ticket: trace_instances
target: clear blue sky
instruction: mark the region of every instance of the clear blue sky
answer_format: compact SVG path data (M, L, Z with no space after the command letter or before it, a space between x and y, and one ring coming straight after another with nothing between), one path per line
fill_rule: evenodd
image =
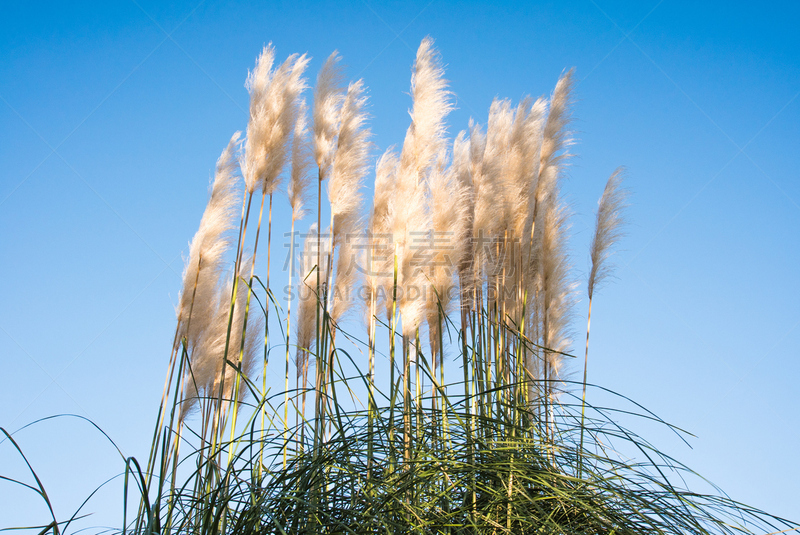
M800 35L800 11L791 3L612 2L608 0L509 4L430 2L231 3L184 1L121 0L107 3L6 3L0 25L0 289L1 426L13 430L46 415L68 412L92 418L128 454L145 459L170 348L183 257L203 210L214 162L233 132L246 127L248 98L243 83L262 46L272 41L280 58L297 51L312 55L311 76L334 49L341 51L349 79L363 78L369 89L376 144L380 150L401 142L408 120L410 67L421 38L431 34L442 54L459 108L450 118L452 133L465 127L470 116L484 123L491 98L549 94L563 68L577 67L576 144L565 192L574 210L572 250L579 280L584 281L593 211L607 176L619 165L627 165L631 202L628 233L618 257L617 280L596 295L589 379L635 399L670 422L695 434L691 450L659 429L641 428L644 435L743 502L799 520L800 484L798 381L800 377ZM15 435L46 484L61 514L75 508L90 490L122 468L112 449L84 422L69 420L44 423ZM33 495L0 483L0 527L45 513ZM7 441L0 445L0 472L22 473ZM88 510L121 506L116 484ZM100 512L89 524L119 523L119 510ZM576 331L581 332L585 301L579 307Z

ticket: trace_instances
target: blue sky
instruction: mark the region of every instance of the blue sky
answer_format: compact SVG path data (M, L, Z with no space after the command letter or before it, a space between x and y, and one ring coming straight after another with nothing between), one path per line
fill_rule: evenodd
M234 131L246 128L248 97L243 83L262 46L272 41L279 57L308 51L312 77L332 50L340 50L350 79L363 78L369 90L374 140L379 150L401 143L408 121L410 67L421 38L432 35L444 59L458 109L450 117L451 133L464 128L471 116L484 123L492 98L548 95L565 68L576 67L576 144L564 191L574 212L571 247L578 281L584 281L594 207L609 174L619 165L627 165L631 202L628 232L617 258L616 280L597 294L593 314L590 380L637 400L668 421L693 433L692 450L661 430L644 427L641 433L727 491L733 498L797 520L800 489L798 382L800 375L800 150L800 11L790 3L611 2L607 0L542 3L358 2L346 3L240 3L124 0L106 3L19 3L5 6L0 28L0 231L2 297L0 339L4 384L0 392L0 426L12 431L51 413L74 413L92 419L129 455L145 458L169 354L183 257L202 213L215 160ZM61 513L74 509L93 488L121 470L114 451L85 421L50 420L14 435L42 477ZM0 526L45 513L34 497L0 484L0 495L13 506L0 513ZM8 443L0 444L0 467L18 475L21 469ZM120 506L116 486L89 510ZM98 512L91 523L114 523L119 511ZM279 199L276 220L286 220L286 204ZM581 333L585 301L579 305L576 332Z

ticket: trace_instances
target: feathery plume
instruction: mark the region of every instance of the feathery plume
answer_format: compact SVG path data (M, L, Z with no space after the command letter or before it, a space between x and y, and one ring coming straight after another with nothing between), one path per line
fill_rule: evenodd
M318 293L316 270L317 266L317 245L318 231L315 223L310 228L305 240L301 258L298 264L298 273L299 281L297 322L296 327L297 349L296 362L298 374L307 367L308 354L316 334L316 308L321 297ZM325 265L320 272L319 280L323 282L327 279ZM325 242L321 243L325 248ZM326 257L323 252L322 258Z
M411 81L411 91L413 102L413 109L410 113L412 122L407 131L401 154L401 167L408 169L415 168L420 175L432 165L445 144L446 126L444 120L453 109L447 82L444 78L444 72L439 54L433 47L433 38L425 37L418 48Z
M414 256L420 240L430 229L423 184L440 154L445 147L446 126L444 120L453 107L438 52L433 47L433 40L427 36L421 43L417 53L412 76L411 87L413 106L411 113L412 122L407 130L400 157L396 195L397 200L393 220L393 235L398 251L398 284L402 289L399 305L404 336L411 336L424 318L424 290L427 286L424 272Z
M344 315L356 301L358 295L356 287L360 273L356 264L357 258L356 250L353 245L351 236L346 236L337 247L338 251L335 271L335 279L333 285L333 305L331 311L331 318L335 325L339 323Z
M359 80L349 86L341 111L340 127L331 176L328 186L328 194L333 220L334 237L339 238L352 231L362 200L361 189L368 165L370 130L365 127L366 115L364 108L367 99L364 95L363 81Z
M337 147L330 180L328 184L328 194L331 205L334 250L338 249L336 277L333 287L333 305L330 318L337 323L355 300L355 284L358 274L355 264L355 249L352 242L360 222L359 211L362 199L361 189L368 165L370 130L364 126L366 119L364 108L367 99L363 95L363 82L360 80L350 84L342 107Z
M274 48L270 45L265 48L257 60L255 69L249 74L246 85L250 95L250 118L248 123L243 168L247 191L252 194L259 185L265 195L271 195L279 186L280 175L286 163L292 131L297 113L297 102L300 94L306 87L306 81L302 76L310 59L305 55L299 56L295 54L288 57L282 65L273 71Z
M525 240L529 251L524 268L526 272L525 284L528 291L527 324L531 326L547 348L559 351L558 347L567 337L559 334L566 323L571 305L571 298L562 300L560 296L567 296L568 289L557 283L565 270L559 267L566 263L561 230L566 226L566 212L558 206L559 188L558 179L560 175L562 161L570 155L564 152L571 143L567 129L571 119L570 112L573 70L568 70L558 81L551 98L547 117L544 123L539 151L539 164L529 206ZM560 365L560 355L546 352L546 362L540 374L549 379ZM536 131L540 126L541 118L531 112L531 130ZM529 366L529 372L535 367Z
M405 336L410 336L416 330L424 316L424 301L421 293L426 281L422 263L416 255L425 242L425 237L430 228L425 196L425 189L422 184L418 184L416 169L405 168L401 163L398 170L394 202L392 208L392 236L394 241L397 260L398 305L402 319L402 331Z
M455 273L467 251L468 217L468 192L465 186L456 175L454 165L446 169L443 160L440 165L434 168L428 177L427 183L429 194L429 209L432 235L430 240L431 250L428 256L428 280L432 290L427 296L426 311L432 354L441 361L441 349L439 345L439 330L440 312L443 317L450 312L453 295Z
M541 203L545 196L551 194L559 175L561 161L570 155L562 152L572 143L567 128L571 120L570 107L572 96L573 79L574 69L570 69L558 81L550 101L550 107L544 127L540 153L540 163L537 183L534 196L537 203Z
M498 275L502 270L505 255L498 255L497 247L504 242L506 231L512 223L512 215L515 211L514 207L523 201L515 194L509 171L510 157L509 149L511 130L514 120L514 111L509 100L494 99L491 105L487 125L485 146L481 166L481 174L484 186L492 183L494 194L490 199L485 195L481 195L481 212L485 218L479 242L483 244L482 253L487 251L487 247L491 246L492 255L480 254L481 269L489 275Z
M338 64L341 59L335 50L328 58L318 74L314 97L313 116L313 153L315 161L319 169L319 181L326 179L334 158L335 140L338 131L339 113L343 98L343 79L341 68Z
M548 196L542 211L542 232L539 252L541 275L541 289L539 293L542 302L540 308L542 315L542 339L545 350L546 377L551 381L561 376L562 355L558 352L566 352L571 342L569 328L574 306L574 285L569 282L569 261L566 248L567 210L554 196Z
M224 258L232 243L232 237L229 233L235 226L234 222L238 193L236 186L236 166L235 150L241 132L235 132L217 162L216 171L208 203L201 219L200 226L191 243L183 274L183 284L176 312L179 320L176 341L176 348L185 336L190 349L196 346L198 337L208 326L213 316L213 300L220 275L223 270Z
M307 131L307 104L301 99L299 105L292 143L291 174L287 193L292 211L292 220L296 221L303 218L305 214L305 205L307 200L310 177L308 173L310 162L306 141Z
M473 243L472 278L470 286L474 287L479 284L488 267L487 247L491 239L496 236L499 228L497 214L497 200L502 198L501 185L497 179L496 168L491 159L486 160L487 138L480 125L470 121L470 162L472 173L472 178L474 201L474 212L472 234Z
M588 306L585 353L582 390L581 430L579 451L583 451L584 428L586 401L586 392L588 373L588 359L593 291L610 273L611 268L608 264L611 248L622 234L621 227L624 221L622 214L628 192L620 187L623 175L623 167L615 170L608 180L603 193L598 203L595 233L592 240L590 251L592 265L588 281L588 293L589 301ZM579 476L582 468L583 457L579 466Z
M402 332L404 336L411 337L424 318L424 295L428 286L424 270L424 256L418 255L419 251L425 248L425 237L429 232L429 215L426 209L426 202L423 185L414 188L406 187L402 188L398 187L397 208L393 235L398 247L398 285L400 292L398 304L402 320ZM407 185L411 181L407 177L398 181ZM398 217L401 212L404 217Z
M591 243L590 254L592 265L588 282L588 297L592 298L594 289L599 286L610 273L612 267L608 264L612 246L622 235L621 227L624 222L622 212L625 207L627 191L620 186L625 172L622 168L617 168L609 178L598 204L595 233Z
M452 167L453 173L460 186L464 211L464 218L465 234L462 242L465 249L460 262L457 266L461 292L460 296L462 308L469 309L472 301L472 269L474 257L472 253L473 235L473 228L475 216L475 188L473 180L470 149L471 144L466 131L461 131L454 140L453 147L453 156Z
M519 214L518 224L515 235L521 238L530 237L533 221L533 214L536 203L536 192L539 181L540 163L544 126L546 119L547 103L545 99L538 97L520 122L520 108L517 109L519 128L515 125L515 131L512 138L518 148L519 160L519 166L517 170L517 187L520 195L525 198L525 213ZM525 238L522 242L523 249L530 247L530 240ZM523 222L522 227L519 226L519 222ZM523 103L519 103L521 108Z
M537 99L534 103L530 97L524 97L518 105L513 117L513 122L510 126L506 187L511 223L509 227L515 239L530 233L529 219L537 177L546 105L544 99Z
M390 148L383 153L376 164L373 205L368 224L368 246L365 251L366 279L367 283L366 308L368 322L373 310L377 310L378 302L382 300L386 308L387 319L391 314L391 301L388 297L392 295L394 250L392 236L397 173L399 162L397 154ZM375 308L371 307L374 301Z
M214 312L212 321L202 333L190 356L191 368L185 379L183 404L180 411L182 419L191 413L199 400L216 400L224 374L223 402L231 401L233 393L237 372L233 365L239 362L240 351L242 351L241 369L244 377L251 377L255 371L261 331L263 330L263 318L257 314L249 314L245 330L245 313L248 287L244 279L249 274L252 263L251 257L242 263L238 276L242 278L242 283L238 285L233 319L231 320L230 340L228 341L228 329L232 289L232 281L228 280L217 288L214 300ZM249 389L243 386L239 391L237 403L243 400ZM225 356L226 344L229 349Z
M370 222L370 227L374 233L388 233L391 228L392 205L395 198L397 171L399 163L397 154L390 147L380 157L376 165L373 206Z
M465 194L464 200L467 204L468 213L474 212L474 200L472 174L470 163L470 142L466 137L468 132L461 130L453 142L453 150L452 167L454 176L461 186Z
M494 212L492 220L495 228L492 229L492 234L499 234L509 226L513 210L511 205L520 202L519 196L514 195L514 186L509 173L509 155L511 130L514 122L514 112L509 99L499 100L495 98L491 104L487 122L486 141L482 163L482 171L487 180L491 180L497 183L500 195L492 201Z

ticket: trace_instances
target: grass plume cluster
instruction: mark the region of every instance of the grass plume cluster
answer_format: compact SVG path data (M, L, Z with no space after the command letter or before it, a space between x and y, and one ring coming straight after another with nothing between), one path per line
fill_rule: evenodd
M371 207L364 207L364 186L374 158L364 81L346 82L336 51L318 73L310 107L306 102L308 56L294 54L277 66L272 45L264 48L247 80L251 109L243 141L236 132L220 157L206 209L186 259L174 344L147 464L126 460L126 496L137 488L138 505L124 504L123 533L316 533L462 533L655 534L776 532L794 525L717 495L699 495L674 483L693 472L616 423L614 410L592 408L587 402L589 315L582 383L570 382L567 372L579 286L567 250L570 214L560 190L570 156L574 72L565 71L549 97L493 100L484 126L474 119L450 140L447 118L455 102L432 38L420 44L412 69L410 122L400 150L388 149L376 159ZM619 169L609 179L598 206L587 285L590 312L595 290L611 273L610 257L622 231L626 194ZM285 311L270 285L273 198L284 182L291 210L288 299ZM299 223L314 209L317 215L297 253L294 242ZM628 461L614 452L617 445L639 452L644 461ZM41 531L59 533L69 526L54 520ZM364 336L349 327L363 320ZM322 213L331 214L325 230Z

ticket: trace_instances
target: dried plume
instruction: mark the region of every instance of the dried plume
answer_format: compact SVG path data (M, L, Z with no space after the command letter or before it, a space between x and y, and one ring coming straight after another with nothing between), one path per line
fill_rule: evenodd
M519 200L512 204L511 219L513 223L511 227L514 237L519 238L530 234L530 219L535 189L538 178L539 162L546 107L545 99L539 98L534 103L530 97L526 97L518 104L511 130L509 142L508 190Z
M475 236L480 252L477 256L479 270L475 275L480 278L484 275L494 276L501 273L505 260L505 248L500 248L507 236L507 232L512 223L512 215L515 211L515 206L521 203L520 197L514 194L510 172L510 139L514 116L514 111L509 100L494 99L490 107L487 125L484 151L480 170L481 192L476 204L476 221L481 225ZM492 196L486 195L490 189L494 192Z
M399 160L397 154L390 148L383 153L376 164L373 205L368 224L368 246L365 251L366 279L366 295L365 303L368 323L374 303L376 311L380 300L385 304L388 318L391 313L391 296L393 281L394 248L391 238L393 227L394 202L396 198L396 183Z
M457 172L455 166L445 167L442 156L440 165L434 168L428 177L427 184L429 192L429 209L432 235L428 257L429 266L427 270L428 282L432 290L426 297L426 315L429 327L430 341L433 355L441 360L441 349L439 345L439 319L449 313L451 309L456 272L467 252L468 242L468 203L469 193L464 183L456 176Z
M524 285L525 264L531 259L531 240L532 220L535 202L534 197L535 188L538 180L539 160L546 105L544 99L540 98L534 102L530 97L524 97L519 103L513 113L513 121L509 128L508 143L508 152L504 183L505 205L508 212L509 221L505 230L507 238L503 261L508 268L507 273L514 275L514 280L506 283L519 284L517 296L513 296L508 292L503 292L506 310L517 324L521 319Z
M594 289L600 286L604 280L610 273L612 267L609 263L609 258L612 253L613 244L622 236L622 226L624 222L623 211L626 205L627 191L620 186L625 172L623 168L617 168L609 178L598 204L595 233L591 242L590 255L592 264L588 282L588 297L592 298Z
M453 109L447 82L444 78L444 72L439 54L433 47L434 39L427 37L422 40L418 49L411 80L411 92L414 106L410 113L412 122L407 131L401 154L401 166L405 169L416 169L420 175L430 168L446 142L446 129L445 118Z
M519 197L513 194L513 182L509 172L509 153L511 131L514 120L514 112L509 99L499 100L495 98L491 104L488 118L486 134L486 141L482 163L482 172L486 180L490 180L496 183L498 187L499 196L491 200L494 211L492 219L493 228L488 229L492 236L498 235L510 225L513 210L511 205L519 202Z
M353 242L357 233L362 236L360 209L362 198L361 190L368 167L370 129L365 126L366 118L365 107L367 99L364 95L363 81L359 81L350 84L342 107L337 147L328 188L328 193L333 221L333 237L334 247L338 252L336 278L333 287L333 305L331 315L334 322L338 322L355 301L356 296L355 285L359 272L356 266L356 249Z
M292 211L292 220L296 221L303 218L305 214L305 205L307 200L310 178L309 173L310 159L306 142L307 132L307 106L304 100L301 100L298 106L298 110L292 142L291 171L290 180L287 193Z
M298 374L308 366L308 356L316 334L316 311L320 297L317 284L317 247L318 231L315 223L310 229L305 239L301 258L298 264L298 307L296 329L297 350L296 359ZM319 280L324 282L327 278L327 272L324 268L320 273ZM325 247L326 242L322 240L321 245ZM325 258L324 252L320 258Z
M424 308L423 289L427 287L424 270L425 260L424 251L430 226L426 203L424 186L416 183L415 176L408 169L404 174L401 169L398 177L393 219L392 235L396 246L398 270L397 277L398 291L398 304L402 320L402 331L405 336L411 336L424 318Z
M571 144L568 129L571 118L570 111L573 70L569 70L559 80L551 98L547 115L542 131L542 137L539 149L539 162L535 183L531 195L525 233L525 245L529 252L526 256L525 264L526 276L525 282L528 294L528 313L530 317L527 323L533 326L540 336L550 336L542 327L547 318L542 305L545 300L543 282L547 275L546 261L551 268L555 259L546 257L549 251L558 250L553 245L560 242L553 239L561 234L553 234L553 230L564 227L566 215L558 206L559 188L558 180L561 174L564 159L570 155L564 151ZM541 117L531 112L530 130L535 132L541 126ZM563 217L555 217L556 213L561 213ZM543 103L536 102L541 107ZM533 233L529 230L533 226Z
M343 93L343 77L339 63L340 57L335 50L327 59L318 75L314 96L313 117L313 153L314 159L319 169L319 181L324 180L328 175L333 162L336 139L339 127L339 112L344 98Z
M340 322L345 313L356 303L358 298L357 285L360 274L357 263L358 258L357 249L354 245L353 236L346 236L337 247L338 251L336 264L335 279L333 283L333 305L331 311L331 319L335 324Z
M470 142L467 136L467 132L462 130L456 137L453 143L452 154L452 170L455 178L459 183L465 194L464 200L467 205L468 219L471 224L474 213L474 195L473 188L472 171L470 163Z
M250 95L250 116L248 124L243 167L247 191L251 193L260 186L264 194L272 194L279 186L280 175L287 160L296 117L299 96L307 86L303 74L310 59L305 55L292 55L277 69L273 70L274 48L270 45L263 50L256 63L255 69L249 74L246 85Z
M176 312L179 320L176 341L176 347L182 338L186 337L189 349L195 348L199 336L208 326L212 319L214 311L214 298L220 275L224 269L224 258L232 243L230 232L235 226L237 199L239 195L236 185L237 160L235 154L240 132L235 132L217 162L215 177L211 186L210 197L202 217L198 231L192 239L183 274L183 284Z
M411 89L413 104L411 115L412 122L407 131L401 152L393 220L393 234L398 253L398 284L402 289L399 305L402 319L403 334L408 337L414 332L424 318L424 289L428 287L421 264L416 255L420 240L430 230L429 217L426 205L424 182L446 144L446 126L444 120L453 107L439 56L433 47L433 40L426 36L419 47L412 74Z
M498 199L503 199L501 184L497 176L495 160L485 158L488 144L486 135L479 124L470 121L470 155L474 201L474 215L472 229L473 252L472 279L470 286L474 287L480 283L489 266L489 243L497 235L499 228L499 219L497 215L497 207Z
M541 203L546 195L550 195L559 176L563 160L569 156L565 151L572 142L570 135L567 129L571 120L571 112L570 108L572 99L573 78L574 68L564 74L558 81L550 101L549 109L543 132L540 154L540 161L538 177L534 198L536 203Z
M253 301L248 315L246 311L248 291L246 279L250 272L253 258L244 261L240 268L239 283L237 287L235 308L230 330L230 341L228 335L232 288L232 281L228 280L218 287L213 300L209 299L214 305L214 311L211 322L201 335L196 346L190 356L191 368L185 380L184 389L184 400L181 409L181 419L190 414L200 399L209 402L217 399L224 373L223 402L230 402L233 395L237 372L233 365L237 364L241 355L241 363L243 378L252 377L256 369L257 357L263 336L263 318L253 311ZM244 383L244 379L240 379L239 397L236 401L241 402L249 390ZM245 329L245 316L247 316L247 325ZM225 349L227 344L228 350L226 356Z
M542 343L549 351L545 351L546 357L547 375L549 379L555 379L561 376L562 355L557 352L567 352L571 343L569 328L573 314L575 289L570 281L569 262L567 251L566 236L568 215L566 207L560 204L557 196L546 197L543 208L541 224L542 230L539 252L541 275L541 286L538 294L541 301L539 308L542 320Z
M350 84L341 111L340 127L331 176L328 186L328 192L333 220L334 236L337 239L354 230L362 200L361 190L368 167L370 129L365 127L366 115L364 109L367 99L363 94L364 90L362 80Z
M470 141L467 137L467 131L460 131L453 143L452 171L459 184L463 195L462 200L464 211L464 218L465 234L463 243L465 250L461 260L458 265L458 274L461 287L461 301L463 307L469 308L471 300L471 279L473 257L472 253L472 233L475 215L475 190L473 182L472 169L470 157Z

